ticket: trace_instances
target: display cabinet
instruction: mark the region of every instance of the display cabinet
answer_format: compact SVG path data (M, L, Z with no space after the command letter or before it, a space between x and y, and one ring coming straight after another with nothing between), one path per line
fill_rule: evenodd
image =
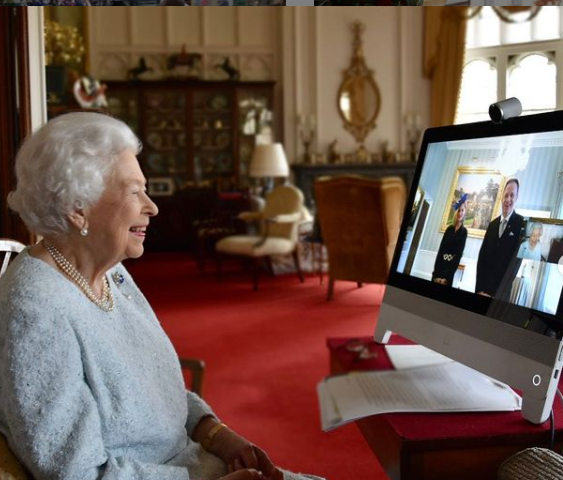
M107 96L110 112L128 123L142 140L144 148L140 158L145 173L149 179L156 178L161 182L163 177L172 179L176 191L191 186L216 187L220 189L241 188L248 185L248 164L258 135L270 135L273 128L273 94L274 82L217 82L192 80L188 81L162 81L108 82Z
M271 138L274 125L274 82L190 81L139 81L133 82L107 81L108 112L129 124L144 144L139 159L144 173L148 180L149 193L159 208L159 214L152 222L146 241L146 248L150 251L189 249L195 246L194 222L207 218L214 203L213 195L221 191L241 190L249 186L248 168L254 146L260 137Z

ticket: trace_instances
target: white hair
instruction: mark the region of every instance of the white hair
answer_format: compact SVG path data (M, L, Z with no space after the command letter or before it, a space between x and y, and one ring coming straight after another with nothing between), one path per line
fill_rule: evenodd
M125 151L131 150L137 155L141 149L141 142L125 123L106 114L89 112L76 112L62 115L54 119L26 138L16 157L15 169L17 180L17 188L8 195L8 204L13 211L17 212L30 230L41 235L68 233L68 214L77 209L86 209L96 204L105 189L107 181L113 172L118 156Z

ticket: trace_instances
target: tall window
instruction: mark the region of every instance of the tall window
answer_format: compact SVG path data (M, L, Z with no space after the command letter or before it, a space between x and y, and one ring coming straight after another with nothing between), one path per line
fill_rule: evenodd
M548 111L563 108L563 75L558 75L563 69L563 9L544 7L532 20L519 23L510 23L503 21L491 7L483 7L478 14L468 22L466 41L466 55L456 119L457 124L489 119L488 106L498 100L515 96L523 103L523 115ZM522 17L516 16L510 18L515 21L523 20L530 13L520 13Z

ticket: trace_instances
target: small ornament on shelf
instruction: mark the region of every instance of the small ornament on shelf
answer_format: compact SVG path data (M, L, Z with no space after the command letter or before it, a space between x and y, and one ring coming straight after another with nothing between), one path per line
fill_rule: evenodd
M127 71L127 80L141 80L140 76L149 72L154 72L154 69L152 67L148 67L145 59L142 55L139 59L137 66L132 68Z
M216 68L221 70L228 75L228 80L234 81L238 81L240 77L240 73L238 69L233 66L230 62L230 57L226 56L221 64L215 65L215 69Z
M167 69L170 76L178 78L201 78L202 74L202 69L203 55L200 53L188 53L185 44L184 44L179 54L170 55L167 59Z
M357 151L356 152L356 157L357 163L363 164L368 163L369 159L369 153L363 144L359 146Z
M310 148L312 143L315 136L316 120L314 115L310 115L307 117L299 113L298 118L298 128L301 140L303 142L304 150L304 155L305 163L311 162L311 155Z
M338 141L339 140L335 139L329 144L328 151L328 162L332 163L336 163L337 159L338 158L340 154L337 145Z
M408 114L405 116L406 134L407 140L409 147L410 161L415 162L417 161L417 149L420 138L422 131L422 120L420 114Z
M83 108L90 108L101 109L109 107L106 99L105 92L107 88L107 84L102 84L96 79L89 75L85 75L75 81L73 88L74 96L79 105Z

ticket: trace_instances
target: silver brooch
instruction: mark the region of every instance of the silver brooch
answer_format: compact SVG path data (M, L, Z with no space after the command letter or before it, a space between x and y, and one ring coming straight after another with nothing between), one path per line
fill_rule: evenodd
M123 284L125 280L123 275L116 271L112 274L112 278L115 284L119 287Z
M117 271L111 275L112 279L121 292L125 297L126 299L131 300L131 295L126 293L125 292L121 290L121 286L124 284L125 280L124 276L120 273Z

